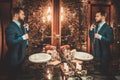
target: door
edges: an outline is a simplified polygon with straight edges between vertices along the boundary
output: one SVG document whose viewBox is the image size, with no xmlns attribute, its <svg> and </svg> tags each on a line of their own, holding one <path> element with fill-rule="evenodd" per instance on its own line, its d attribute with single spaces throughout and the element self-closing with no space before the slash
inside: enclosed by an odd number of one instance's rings
<svg viewBox="0 0 120 80">
<path fill-rule="evenodd" d="M 7 50 L 7 48 L 5 36 L 5 31 L 8 26 L 9 22 L 10 24 L 11 18 L 11 13 L 10 15 L 11 11 L 11 3 L 9 2 L 2 2 L 1 0 L 0 5 L 0 23 L 1 21 L 0 26 L 0 56 L 1 58 L 0 59 L 3 59 L 5 57 Z"/>
</svg>

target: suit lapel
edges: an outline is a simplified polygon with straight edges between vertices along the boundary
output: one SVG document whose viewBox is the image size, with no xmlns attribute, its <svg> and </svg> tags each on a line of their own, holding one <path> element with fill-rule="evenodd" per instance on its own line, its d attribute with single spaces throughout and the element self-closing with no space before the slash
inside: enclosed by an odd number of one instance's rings
<svg viewBox="0 0 120 80">
<path fill-rule="evenodd" d="M 25 30 L 23 26 L 21 28 L 23 33 L 25 33 Z"/>
<path fill-rule="evenodd" d="M 98 32 L 99 34 L 103 32 L 104 31 L 106 27 L 106 23 L 104 24 L 103 25 L 99 31 Z"/>
<path fill-rule="evenodd" d="M 13 22 L 18 30 L 19 30 L 20 33 L 23 34 L 23 32 L 22 28 L 21 28 L 14 22 Z"/>
</svg>

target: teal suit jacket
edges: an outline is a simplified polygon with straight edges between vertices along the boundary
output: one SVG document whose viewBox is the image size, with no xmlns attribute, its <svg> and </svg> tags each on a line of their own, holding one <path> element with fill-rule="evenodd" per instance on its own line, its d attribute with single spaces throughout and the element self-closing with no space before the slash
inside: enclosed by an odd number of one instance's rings
<svg viewBox="0 0 120 80">
<path fill-rule="evenodd" d="M 110 44 L 113 43 L 114 39 L 113 30 L 110 26 L 105 23 L 102 27 L 98 33 L 98 34 L 102 35 L 102 36 L 101 40 L 94 38 L 94 34 L 97 33 L 98 26 L 96 27 L 97 28 L 91 31 L 89 31 L 89 34 L 91 42 L 94 44 L 94 59 L 98 61 L 102 61 L 100 62 L 105 63 L 109 60 L 110 56 Z"/>
<path fill-rule="evenodd" d="M 11 66 L 16 66 L 20 64 L 24 61 L 25 55 L 25 50 L 27 45 L 26 44 L 26 40 L 23 40 L 22 35 L 26 34 L 25 33 L 23 26 L 21 29 L 15 22 L 11 22 L 9 26 L 7 27 L 6 32 L 6 40 L 8 48 L 7 59 L 7 63 Z"/>
</svg>

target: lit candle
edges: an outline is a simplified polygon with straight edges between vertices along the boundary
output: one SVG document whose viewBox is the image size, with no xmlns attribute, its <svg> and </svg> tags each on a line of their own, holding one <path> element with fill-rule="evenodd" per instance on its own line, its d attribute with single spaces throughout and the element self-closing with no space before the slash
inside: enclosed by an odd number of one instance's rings
<svg viewBox="0 0 120 80">
<path fill-rule="evenodd" d="M 52 78 L 52 74 L 48 74 L 47 77 L 49 80 Z"/>
<path fill-rule="evenodd" d="M 64 63 L 64 68 L 67 73 L 69 71 L 69 67 L 68 67 L 67 63 Z"/>
<path fill-rule="evenodd" d="M 48 68 L 47 73 L 50 73 L 49 69 Z"/>
</svg>

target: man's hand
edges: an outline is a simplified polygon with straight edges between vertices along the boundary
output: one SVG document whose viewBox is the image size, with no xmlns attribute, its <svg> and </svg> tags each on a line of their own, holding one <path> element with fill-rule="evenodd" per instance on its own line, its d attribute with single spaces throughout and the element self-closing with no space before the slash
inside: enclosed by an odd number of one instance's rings
<svg viewBox="0 0 120 80">
<path fill-rule="evenodd" d="M 100 34 L 96 33 L 95 36 L 96 37 L 94 38 L 101 39 L 102 36 Z"/>
<path fill-rule="evenodd" d="M 22 37 L 24 41 L 25 40 L 29 39 L 29 38 L 28 34 L 24 34 Z"/>
<path fill-rule="evenodd" d="M 92 30 L 97 26 L 94 24 L 92 24 L 90 28 L 90 30 Z"/>
<path fill-rule="evenodd" d="M 23 28 L 27 28 L 25 29 L 29 30 L 29 26 L 26 22 L 23 26 L 25 27 Z"/>
</svg>

